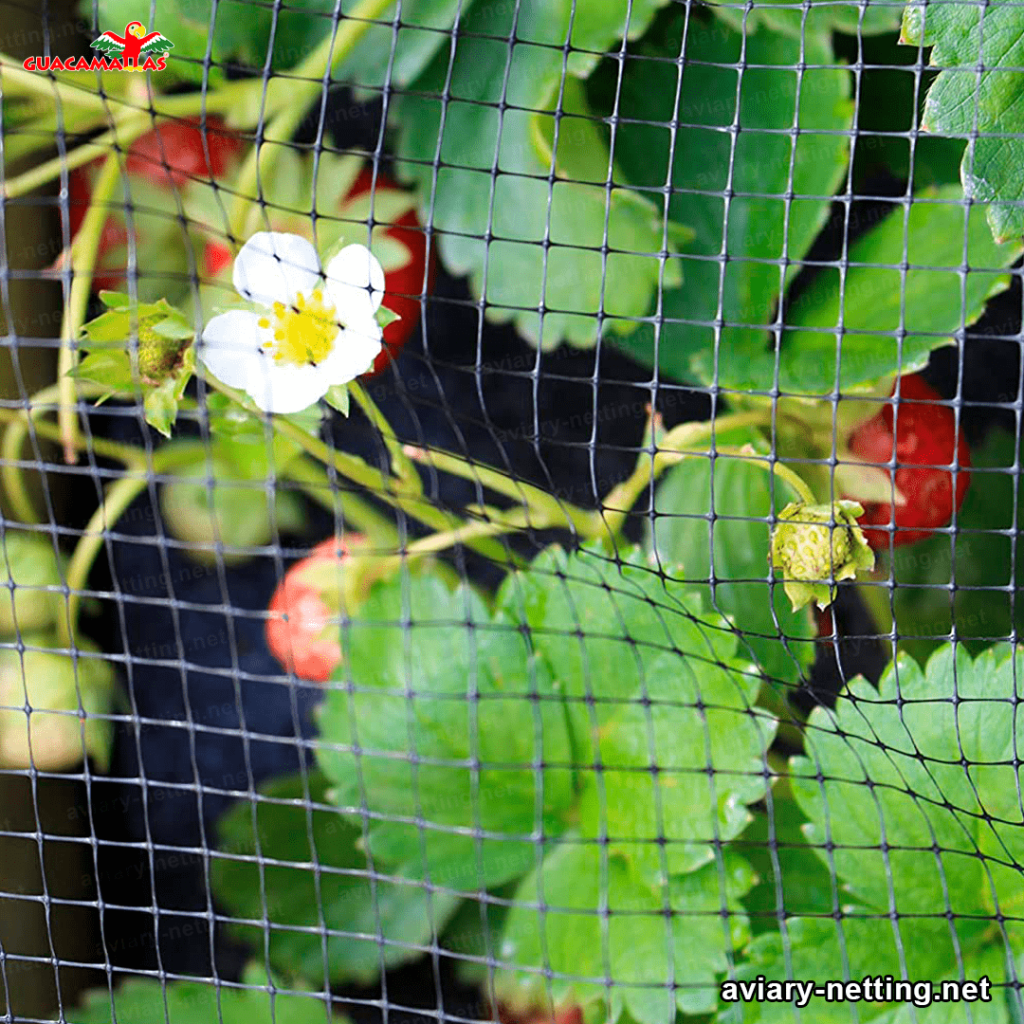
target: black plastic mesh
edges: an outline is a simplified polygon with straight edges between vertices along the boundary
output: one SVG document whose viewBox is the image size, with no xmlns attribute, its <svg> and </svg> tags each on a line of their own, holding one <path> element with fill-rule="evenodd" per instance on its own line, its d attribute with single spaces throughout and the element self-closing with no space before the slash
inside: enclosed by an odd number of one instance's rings
<svg viewBox="0 0 1024 1024">
<path fill-rule="evenodd" d="M 83 443 L 74 464 L 60 454 L 54 384 L 62 321 L 76 302 L 103 312 L 64 254 L 77 228 L 70 170 L 1 203 L 4 410 L 39 412 L 1 465 L 31 475 L 35 525 L 5 505 L 4 536 L 36 534 L 68 556 L 91 530 L 101 543 L 85 585 L 73 589 L 85 613 L 69 645 L 68 576 L 48 588 L 62 609 L 46 632 L 22 628 L 1 646 L 0 715 L 19 718 L 111 723 L 110 765 L 0 770 L 0 1020 L 238 1021 L 347 1016 L 354 1021 L 487 1020 L 593 1019 L 1018 1021 L 1020 827 L 1016 662 L 953 665 L 948 686 L 930 691 L 894 654 L 1016 649 L 1020 292 L 1016 258 L 974 257 L 965 199 L 926 190 L 956 186 L 958 155 L 920 127 L 929 51 L 859 31 L 885 4 L 729 4 L 730 19 L 700 4 L 568 1 L 570 33 L 557 42 L 519 36 L 519 0 L 450 5 L 455 24 L 418 24 L 425 3 L 387 10 L 359 45 L 391 57 L 327 75 L 285 144 L 290 155 L 319 158 L 359 155 L 370 172 L 370 216 L 345 224 L 347 241 L 368 242 L 387 175 L 416 183 L 421 231 L 438 276 L 405 283 L 419 316 L 409 343 L 366 388 L 403 445 L 413 446 L 433 524 L 329 468 L 312 483 L 280 468 L 271 425 L 244 443 L 267 460 L 267 475 L 237 482 L 212 457 L 211 386 L 197 377 L 174 434 L 197 445 L 198 490 L 244 492 L 252 510 L 201 540 L 187 515 L 169 527 L 162 498 L 177 475 L 153 467 L 165 444 L 139 402 L 76 400 Z M 788 634 L 788 602 L 768 563 L 769 529 L 793 494 L 772 464 L 828 482 L 847 442 L 840 411 L 856 394 L 841 374 L 885 337 L 900 354 L 887 374 L 920 370 L 974 453 L 968 500 L 919 545 L 879 544 L 877 571 L 841 585 L 831 612 Z M 349 701 L 348 745 L 323 739 L 317 709 L 334 696 L 284 670 L 266 647 L 267 606 L 289 567 L 322 537 L 357 535 L 367 506 L 395 535 L 368 548 L 381 561 L 466 514 L 477 527 L 521 507 L 528 486 L 552 493 L 555 507 L 626 516 L 615 545 L 537 564 L 526 587 L 506 582 L 499 614 L 487 606 L 514 564 L 524 568 L 554 543 L 571 553 L 587 538 L 558 517 L 444 549 L 445 582 L 469 584 L 442 602 L 403 567 L 397 597 L 341 618 L 342 667 L 327 688 Z M 170 56 L 193 70 L 174 97 L 226 80 L 263 82 L 258 102 L 300 85 L 288 70 L 312 51 L 294 34 L 317 22 L 342 39 L 354 6 L 196 2 L 133 12 L 181 43 Z M 143 298 L 149 277 L 194 303 L 210 268 L 188 238 L 233 244 L 234 181 L 225 173 L 198 223 L 171 189 L 157 209 L 135 174 L 117 181 L 109 206 L 126 217 L 126 293 Z M 993 999 L 939 1009 L 815 997 L 806 1008 L 719 999 L 723 982 L 763 975 L 824 983 L 885 975 L 913 982 L 991 978 Z M 626 510 L 600 504 L 646 458 L 668 429 L 736 414 L 752 398 L 770 399 L 761 449 L 728 431 L 675 470 L 672 498 L 650 479 Z M 120 10 L 0 4 L 0 50 L 17 59 L 82 53 Z M 76 151 L 100 126 L 79 131 L 57 91 L 28 125 L 6 96 L 0 138 L 7 182 Z M 919 244 L 882 263 L 860 244 L 888 219 L 937 202 L 964 209 L 962 257 L 934 262 Z M 31 692 L 64 657 L 79 683 L 92 662 L 117 672 L 117 702 L 99 711 L 33 711 Z M 389 466 L 383 434 L 354 404 L 350 418 L 324 412 L 326 450 Z M 259 181 L 254 229 L 304 219 L 315 239 L 339 213 L 279 198 L 288 176 Z M 559 95 L 524 137 L 519 102 L 536 49 L 561 62 Z M 796 185 L 799 146 L 829 136 L 846 141 L 831 188 L 808 194 Z M 605 307 L 605 280 L 643 274 L 623 254 L 659 263 L 649 305 L 641 312 Z M 604 193 L 604 227 L 579 239 L 554 195 L 573 183 Z M 653 204 L 655 249 L 635 249 L 613 223 L 622 189 Z M 959 324 L 933 323 L 907 296 L 933 273 L 961 292 Z M 551 155 L 574 130 L 584 139 L 577 164 L 524 175 L 511 148 L 526 141 Z M 838 129 L 801 112 L 837 73 L 847 76 L 852 122 Z M 427 159 L 400 153 L 398 137 L 436 104 L 442 130 Z M 785 418 L 807 407 L 832 447 L 795 456 Z M 129 473 L 111 454 L 136 445 L 142 484 L 113 515 L 95 512 Z M 267 21 L 266 51 L 216 59 L 224 34 L 246 32 L 247 19 Z M 504 78 L 476 80 L 455 56 L 473 40 L 485 56 L 506 48 Z M 640 118 L 644 65 L 660 65 L 670 117 Z M 161 220 L 184 255 L 169 272 L 135 238 Z M 451 118 L 468 139 L 476 107 L 486 111 L 472 167 L 445 150 Z M 710 198 L 696 243 L 672 231 L 673 203 Z M 837 368 L 833 381 L 806 407 L 787 395 L 816 362 Z M 165 102 L 114 91 L 101 99 L 118 125 Z M 679 185 L 656 169 L 688 144 L 709 161 Z M 506 920 L 527 908 L 554 922 L 533 951 Z M 783 767 L 815 732 L 803 793 L 798 808 Z M 649 548 L 683 521 L 697 567 Z M 524 178 L 547 192 L 541 237 L 529 237 L 538 210 L 514 205 Z M 348 791 L 324 782 L 317 768 L 332 751 L 355 764 Z M 772 272 L 767 307 L 742 298 L 749 264 Z M 605 50 L 572 44 L 595 18 L 618 24 Z M 708 820 L 691 821 L 673 789 L 705 786 Z M 409 47 L 439 36 L 431 73 L 409 74 Z M 590 115 L 562 105 L 588 58 Z M 502 275 L 540 281 L 537 304 L 516 305 Z M 828 340 L 787 364 L 788 328 Z M 591 330 L 591 345 L 554 344 L 567 316 Z M 838 325 L 801 313 L 838 288 Z M 680 304 L 667 278 L 678 265 L 703 297 Z M 597 274 L 598 308 L 551 305 L 548 289 L 586 301 Z M 887 288 L 846 289 L 864 268 L 889 272 Z M 763 62 L 774 31 L 794 51 L 792 64 Z M 780 251 L 757 253 L 756 234 L 782 223 Z M 509 34 L 480 36 L 489 9 L 508 15 Z M 749 382 L 733 356 L 758 331 Z M 749 127 L 790 102 L 793 118 L 778 128 Z M 152 158 L 173 167 L 190 146 L 176 139 Z M 977 275 L 1002 282 L 988 301 L 968 293 Z M 685 889 L 717 870 L 710 903 Z M 449 178 L 459 171 L 467 189 L 463 223 Z M 734 91 L 685 94 L 686 76 Z M 268 125 L 260 113 L 241 136 L 260 145 Z M 245 524 L 267 514 L 271 535 L 253 540 Z M 380 638 L 380 679 L 369 666 L 369 637 Z M 436 452 L 451 452 L 473 467 L 459 476 Z M 869 316 L 881 302 L 892 306 L 891 331 Z M 771 186 L 783 149 L 791 162 L 781 189 Z M 895 448 L 888 474 L 920 458 Z M 149 979 L 163 996 L 153 1001 L 131 986 Z M 758 146 L 764 146 L 764 189 L 755 185 Z M 691 55 L 695 32 L 717 59 Z M 752 628 L 736 606 L 763 608 Z M 207 53 L 188 49 L 207 25 Z M 632 748 L 613 746 L 626 721 Z M 508 987 L 515 966 L 533 983 Z M 523 235 L 494 230 L 522 218 Z M 745 75 L 770 83 L 745 94 Z M 557 856 L 572 867 L 545 876 Z"/>
</svg>

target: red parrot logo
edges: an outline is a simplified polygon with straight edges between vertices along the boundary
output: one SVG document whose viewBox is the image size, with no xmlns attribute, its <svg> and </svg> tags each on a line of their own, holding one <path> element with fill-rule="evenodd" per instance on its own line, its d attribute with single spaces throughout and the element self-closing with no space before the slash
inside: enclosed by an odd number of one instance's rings
<svg viewBox="0 0 1024 1024">
<path fill-rule="evenodd" d="M 166 66 L 166 52 L 174 46 L 164 35 L 157 31 L 146 33 L 145 27 L 141 22 L 132 21 L 125 28 L 123 36 L 107 31 L 91 43 L 91 47 L 104 53 L 107 57 L 119 60 L 123 70 L 163 70 Z"/>
</svg>

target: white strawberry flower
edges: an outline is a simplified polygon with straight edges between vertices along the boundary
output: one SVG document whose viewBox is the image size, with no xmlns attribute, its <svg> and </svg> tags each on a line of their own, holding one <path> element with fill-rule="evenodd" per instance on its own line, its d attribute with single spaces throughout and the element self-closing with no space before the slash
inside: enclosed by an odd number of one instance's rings
<svg viewBox="0 0 1024 1024">
<path fill-rule="evenodd" d="M 341 249 L 323 269 L 313 244 L 296 234 L 262 231 L 249 238 L 233 263 L 233 283 L 239 294 L 256 308 L 233 310 L 213 317 L 204 327 L 197 356 L 206 369 L 226 385 L 245 391 L 257 406 L 269 413 L 287 414 L 302 411 L 323 397 L 331 387 L 349 382 L 369 370 L 381 349 L 382 330 L 374 318 L 384 295 L 384 274 L 379 262 L 366 247 L 355 243 Z"/>
</svg>

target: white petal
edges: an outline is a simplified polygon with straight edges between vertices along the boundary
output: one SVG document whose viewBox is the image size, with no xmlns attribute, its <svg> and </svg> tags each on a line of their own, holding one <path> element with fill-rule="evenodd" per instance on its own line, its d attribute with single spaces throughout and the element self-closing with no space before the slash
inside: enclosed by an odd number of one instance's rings
<svg viewBox="0 0 1024 1024">
<path fill-rule="evenodd" d="M 380 306 L 384 294 L 385 278 L 383 270 L 379 262 L 369 249 L 359 244 L 351 244 L 341 249 L 328 264 L 325 274 L 327 291 L 344 322 L 361 315 L 372 316 Z"/>
<path fill-rule="evenodd" d="M 214 317 L 205 325 L 197 351 L 197 358 L 214 376 L 230 387 L 248 390 L 249 381 L 253 370 L 262 359 L 259 354 L 261 335 L 257 314 L 249 310 L 234 310 Z"/>
<path fill-rule="evenodd" d="M 277 364 L 270 355 L 260 359 L 260 364 L 251 375 L 247 391 L 256 405 L 266 412 L 276 414 L 288 414 L 303 411 L 322 397 L 330 387 L 330 382 L 322 371 L 321 366 L 285 364 Z"/>
<path fill-rule="evenodd" d="M 279 232 L 258 232 L 247 241 L 236 258 L 233 269 L 233 279 L 236 290 L 245 298 L 268 307 L 275 302 L 292 303 L 298 293 L 308 294 L 320 284 L 320 264 L 316 251 L 309 241 L 297 235 Z"/>
<path fill-rule="evenodd" d="M 367 372 L 382 349 L 380 326 L 371 318 L 361 319 L 342 330 L 331 352 L 318 368 L 323 374 L 329 386 L 346 383 Z"/>
</svg>

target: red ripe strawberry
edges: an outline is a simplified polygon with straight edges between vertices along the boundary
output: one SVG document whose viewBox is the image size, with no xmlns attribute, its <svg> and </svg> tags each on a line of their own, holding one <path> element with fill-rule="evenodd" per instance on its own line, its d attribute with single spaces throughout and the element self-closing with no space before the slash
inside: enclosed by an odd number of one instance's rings
<svg viewBox="0 0 1024 1024">
<path fill-rule="evenodd" d="M 372 377 L 381 372 L 407 342 L 415 330 L 421 315 L 421 297 L 424 293 L 424 270 L 427 258 L 426 236 L 418 220 L 414 209 L 410 209 L 386 231 L 387 236 L 401 243 L 410 252 L 410 258 L 404 265 L 386 272 L 384 306 L 402 318 L 387 325 L 383 333 L 384 347 L 367 376 Z M 350 201 L 366 194 L 374 187 L 376 194 L 388 190 L 400 190 L 400 186 L 382 172 L 378 171 L 375 184 L 372 169 L 367 167 L 360 172 L 347 197 Z M 429 270 L 426 279 L 426 289 L 428 293 L 432 290 L 436 274 L 436 263 L 431 249 Z"/>
<path fill-rule="evenodd" d="M 292 566 L 276 590 L 269 604 L 270 617 L 266 626 L 266 639 L 270 651 L 286 670 L 305 680 L 322 683 L 327 681 L 341 660 L 342 654 L 337 636 L 324 635 L 333 614 L 316 587 L 302 578 L 304 571 L 326 563 L 344 564 L 349 548 L 345 542 L 330 538 L 315 546 L 310 554 Z M 362 538 L 350 535 L 349 542 L 356 545 Z"/>
<path fill-rule="evenodd" d="M 899 379 L 900 397 L 898 409 L 887 403 L 876 416 L 856 427 L 849 441 L 850 452 L 870 463 L 887 464 L 895 458 L 894 484 L 906 500 L 905 504 L 893 506 L 889 503 L 865 503 L 865 513 L 859 520 L 869 543 L 875 549 L 888 549 L 891 536 L 893 545 L 911 544 L 932 536 L 935 529 L 945 527 L 962 504 L 969 482 L 970 451 L 964 437 L 957 432 L 953 410 L 941 404 L 942 399 L 917 373 Z M 955 477 L 949 468 L 956 459 L 959 467 Z M 895 531 L 866 528 L 895 526 Z"/>
<path fill-rule="evenodd" d="M 162 124 L 135 141 L 128 150 L 125 164 L 128 172 L 169 191 L 186 187 L 191 179 L 211 180 L 225 176 L 243 148 L 242 138 L 227 131 L 219 117 L 207 118 L 204 149 L 204 135 L 198 118 Z M 115 290 L 123 285 L 128 237 L 122 217 L 110 216 L 102 229 L 97 257 L 97 272 L 94 276 L 93 291 Z M 93 175 L 102 161 L 95 161 L 89 165 L 73 170 L 69 175 L 69 229 L 72 239 L 80 229 L 90 202 Z"/>
<path fill-rule="evenodd" d="M 110 216 L 102 227 L 97 253 L 96 271 L 93 278 L 92 287 L 93 291 L 115 290 L 123 283 L 124 271 L 123 264 L 119 271 L 112 265 L 123 260 L 123 255 L 119 261 L 116 254 L 127 247 L 128 237 L 124 224 Z M 80 229 L 89 207 L 91 192 L 91 167 L 79 167 L 68 174 L 69 236 L 72 240 Z"/>
<path fill-rule="evenodd" d="M 158 186 L 169 188 L 186 185 L 191 178 L 210 180 L 221 178 L 241 152 L 243 142 L 239 136 L 226 130 L 223 121 L 215 117 L 208 117 L 204 133 L 199 118 L 163 123 L 134 142 L 128 150 L 126 165 L 128 173 L 142 175 Z"/>
</svg>

